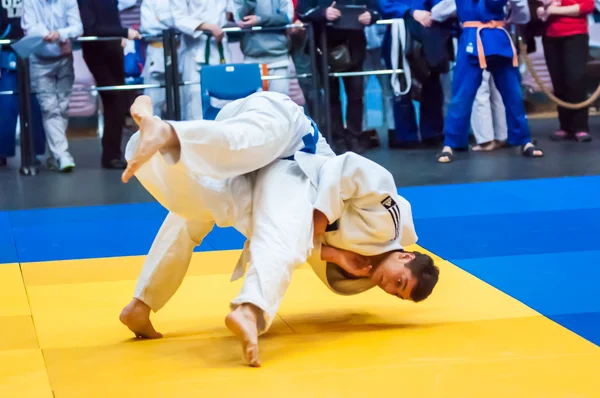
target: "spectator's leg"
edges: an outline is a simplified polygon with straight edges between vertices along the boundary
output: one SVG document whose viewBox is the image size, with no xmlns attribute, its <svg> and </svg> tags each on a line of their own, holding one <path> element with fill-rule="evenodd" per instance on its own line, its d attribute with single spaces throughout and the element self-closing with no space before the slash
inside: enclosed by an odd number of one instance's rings
<svg viewBox="0 0 600 398">
<path fill-rule="evenodd" d="M 56 82 L 57 92 L 57 97 L 59 117 L 57 117 L 55 122 L 57 131 L 61 131 L 65 142 L 68 146 L 67 135 L 67 131 L 69 118 L 68 113 L 69 104 L 74 82 L 74 69 L 72 56 L 68 56 L 60 59 L 57 63 L 57 78 Z"/>
<path fill-rule="evenodd" d="M 564 54 L 565 68 L 564 82 L 566 86 L 566 90 L 564 99 L 568 102 L 573 103 L 583 102 L 587 99 L 586 72 L 586 65 L 589 54 L 589 37 L 587 34 L 570 36 L 565 38 Z M 564 109 L 564 112 L 570 114 L 570 130 L 576 135 L 576 139 L 582 141 L 588 141 L 590 137 L 589 134 L 588 116 L 589 108 L 585 107 L 581 109 L 573 110 Z"/>
<path fill-rule="evenodd" d="M 102 138 L 102 166 L 106 168 L 123 169 L 126 165 L 122 158 L 122 149 L 121 151 L 123 129 L 127 111 L 127 97 L 118 91 L 99 91 L 103 106 L 105 123 L 104 134 Z M 82 46 L 84 59 L 95 79 L 98 86 L 124 85 L 124 55 L 119 42 L 99 42 L 97 43 L 86 43 Z"/>
<path fill-rule="evenodd" d="M 553 86 L 554 95 L 560 99 L 565 100 L 567 93 L 567 87 L 565 79 L 567 72 L 565 66 L 565 57 L 564 38 L 559 38 L 543 37 L 543 45 L 546 62 Z M 553 139 L 565 139 L 576 132 L 571 130 L 571 115 L 567 109 L 557 106 L 558 116 L 561 130 L 553 135 Z"/>
<path fill-rule="evenodd" d="M 488 62 L 489 68 L 497 88 L 501 95 L 505 105 L 508 130 L 508 145 L 521 146 L 531 142 L 530 132 L 527 118 L 519 76 L 519 68 L 512 66 L 511 59 L 505 58 L 497 58 Z"/>
<path fill-rule="evenodd" d="M 310 55 L 308 54 L 307 35 L 305 31 L 299 31 L 292 36 L 292 47 L 291 56 L 294 63 L 297 75 L 308 74 L 312 73 L 311 68 Z M 299 85 L 303 93 L 305 100 L 305 112 L 310 116 L 314 118 L 311 112 L 317 99 L 313 84 L 312 78 L 303 78 L 298 80 Z M 319 124 L 320 121 L 314 120 Z"/>
<path fill-rule="evenodd" d="M 17 120 L 19 113 L 19 95 L 2 95 L 0 98 L 0 126 L 3 126 L 0 129 L 0 166 L 6 165 L 6 159 L 15 156 L 16 148 L 16 132 Z M 0 71 L 0 91 L 17 91 L 17 77 L 15 72 L 2 68 Z"/>
<path fill-rule="evenodd" d="M 153 65 L 160 65 L 164 64 L 164 57 L 163 48 L 155 47 L 149 45 L 147 48 L 145 65 L 143 71 L 144 84 L 156 84 L 165 85 L 165 75 L 154 75 L 150 72 L 153 70 Z M 166 88 L 150 88 L 144 90 L 144 94 L 148 96 L 152 99 L 153 107 L 153 111 L 155 115 L 162 116 L 166 98 Z"/>
<path fill-rule="evenodd" d="M 339 78 L 329 78 L 329 103 L 325 110 L 330 109 L 332 145 L 334 151 L 339 155 L 347 151 L 347 147 L 344 138 L 344 128 L 340 94 L 340 85 Z"/>
<path fill-rule="evenodd" d="M 442 86 L 440 80 L 440 75 L 437 73 L 432 73 L 427 81 L 422 88 L 420 119 L 420 127 L 422 143 L 435 146 L 442 142 L 444 117 L 443 114 L 443 102 L 444 102 Z"/>
<path fill-rule="evenodd" d="M 343 77 L 345 91 L 347 97 L 346 120 L 347 140 L 351 150 L 357 153 L 361 153 L 367 149 L 367 144 L 363 134 L 363 111 L 364 105 L 363 98 L 365 89 L 363 76 Z M 353 70 L 354 71 L 362 71 L 362 65 Z"/>
<path fill-rule="evenodd" d="M 453 79 L 452 97 L 445 120 L 444 127 L 445 134 L 444 151 L 448 149 L 467 148 L 469 143 L 469 125 L 474 101 L 477 91 L 481 85 L 482 79 L 482 71 L 476 58 L 469 56 L 465 51 L 459 51 L 457 55 L 457 60 L 454 75 L 456 77 L 461 77 Z M 445 159 L 438 159 L 443 162 Z"/>
<path fill-rule="evenodd" d="M 367 103 L 366 89 L 367 89 L 371 76 L 364 76 L 364 85 L 365 89 L 363 92 L 363 118 L 362 131 L 365 132 L 369 131 L 369 125 Z M 363 62 L 363 70 L 368 71 L 377 70 L 378 66 L 375 62 L 377 56 L 376 51 L 378 49 L 367 49 L 365 59 Z"/>
<path fill-rule="evenodd" d="M 57 92 L 65 87 L 59 83 L 64 73 L 62 69 L 62 64 L 64 59 L 52 60 L 43 60 L 33 57 L 30 60 L 31 81 L 32 91 L 36 93 L 41 108 L 44 128 L 47 136 L 49 149 L 52 157 L 49 161 L 50 167 L 62 171 L 69 171 L 75 166 L 72 158 L 68 151 L 68 142 L 66 136 L 66 124 L 63 116 L 61 100 L 63 95 Z M 68 109 L 68 100 L 65 106 Z"/>
<path fill-rule="evenodd" d="M 494 128 L 492 118 L 490 83 L 491 77 L 489 71 L 483 71 L 482 76 L 482 83 L 477 92 L 473 105 L 471 120 L 471 126 L 478 147 L 485 150 L 487 146 L 481 144 L 490 144 L 494 139 Z"/>
<path fill-rule="evenodd" d="M 31 97 L 31 115 L 32 119 L 31 130 L 33 138 L 35 154 L 38 156 L 44 155 L 46 152 L 46 137 L 43 125 L 43 119 L 41 110 L 39 102 L 36 95 L 32 94 Z M 17 109 L 15 114 L 19 114 L 18 104 Z M 68 114 L 68 107 L 67 112 Z"/>
<path fill-rule="evenodd" d="M 378 75 L 377 77 L 380 84 L 382 90 L 383 108 L 383 114 L 384 126 L 386 126 L 388 130 L 392 131 L 395 129 L 394 114 L 393 109 L 394 97 L 393 90 L 391 84 L 391 75 Z M 381 56 L 381 48 L 377 48 L 377 61 L 379 65 L 379 69 L 385 69 L 385 64 Z"/>
<path fill-rule="evenodd" d="M 489 80 L 490 101 L 493 124 L 493 129 L 494 139 L 498 142 L 496 143 L 501 145 L 507 141 L 507 125 L 506 110 L 501 96 L 492 77 L 490 75 Z"/>
<path fill-rule="evenodd" d="M 279 79 L 275 80 L 270 80 L 268 87 L 269 91 L 277 92 L 282 94 L 289 95 L 289 79 Z M 284 67 L 271 68 L 267 71 L 269 76 L 287 76 L 288 72 L 288 68 L 287 65 Z"/>
<path fill-rule="evenodd" d="M 393 99 L 393 113 L 394 117 L 395 133 L 388 136 L 389 148 L 395 148 L 414 147 L 419 143 L 418 129 L 415 111 L 410 93 Z M 389 50 L 384 51 L 384 58 L 385 64 L 388 69 L 392 69 Z M 388 44 L 384 41 L 384 45 Z"/>
</svg>

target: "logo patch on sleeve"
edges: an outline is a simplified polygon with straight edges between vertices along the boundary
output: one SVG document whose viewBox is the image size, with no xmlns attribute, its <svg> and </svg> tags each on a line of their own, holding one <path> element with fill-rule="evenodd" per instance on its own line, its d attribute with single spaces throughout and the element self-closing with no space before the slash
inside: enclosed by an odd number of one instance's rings
<svg viewBox="0 0 600 398">
<path fill-rule="evenodd" d="M 391 196 L 387 196 L 381 203 L 388 212 L 393 220 L 395 232 L 394 240 L 398 239 L 400 230 L 400 211 L 398 206 Z"/>
</svg>

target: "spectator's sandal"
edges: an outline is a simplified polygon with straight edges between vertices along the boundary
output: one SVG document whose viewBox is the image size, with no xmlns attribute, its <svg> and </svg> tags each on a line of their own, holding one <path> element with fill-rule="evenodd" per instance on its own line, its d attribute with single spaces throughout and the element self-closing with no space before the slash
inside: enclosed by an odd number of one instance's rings
<svg viewBox="0 0 600 398">
<path fill-rule="evenodd" d="M 590 134 L 586 132 L 577 132 L 574 137 L 576 141 L 581 143 L 586 142 L 591 142 L 592 140 L 592 138 Z"/>
<path fill-rule="evenodd" d="M 437 159 L 438 163 L 448 163 L 453 161 L 454 154 L 452 153 L 454 152 L 443 151 L 437 155 Z M 444 157 L 448 157 L 448 161 L 441 161 L 440 159 Z"/>
<path fill-rule="evenodd" d="M 525 145 L 521 147 L 521 154 L 526 157 L 530 157 L 535 158 L 543 157 L 544 155 L 543 151 L 540 148 L 536 147 L 534 143 L 532 143 L 532 145 L 525 149 Z M 535 151 L 539 151 L 543 153 L 539 157 L 534 154 Z"/>
</svg>

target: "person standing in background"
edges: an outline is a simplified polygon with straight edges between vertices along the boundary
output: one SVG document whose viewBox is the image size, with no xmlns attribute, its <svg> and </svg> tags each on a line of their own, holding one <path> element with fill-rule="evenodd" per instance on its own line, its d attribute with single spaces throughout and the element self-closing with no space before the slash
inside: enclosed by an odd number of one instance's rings
<svg viewBox="0 0 600 398">
<path fill-rule="evenodd" d="M 328 51 L 330 72 L 361 72 L 366 54 L 366 40 L 364 27 L 374 24 L 379 17 L 376 0 L 343 0 L 339 1 L 319 0 L 298 0 L 297 13 L 300 20 L 304 22 L 313 22 L 315 29 L 315 40 L 319 43 L 320 34 L 325 29 Z M 329 102 L 328 106 L 331 111 L 331 144 L 336 154 L 340 154 L 350 151 L 357 153 L 363 153 L 368 147 L 368 138 L 363 134 L 364 76 L 349 76 L 343 77 L 347 100 L 345 128 L 340 93 L 341 86 L 338 78 L 330 78 L 326 76 L 320 76 L 321 79 L 329 78 L 329 98 L 324 99 Z M 357 10 L 361 13 L 357 15 L 350 10 Z"/>
<path fill-rule="evenodd" d="M 46 43 L 30 57 L 30 69 L 32 90 L 36 93 L 41 107 L 43 122 L 51 155 L 48 159 L 48 168 L 62 172 L 70 172 L 75 166 L 74 160 L 68 150 L 68 143 L 66 132 L 68 125 L 68 112 L 69 102 L 74 81 L 73 61 L 71 40 L 81 36 L 83 29 L 76 0 L 23 0 L 24 13 L 22 19 L 22 27 L 25 35 L 43 35 Z"/>
<path fill-rule="evenodd" d="M 587 98 L 586 85 L 586 66 L 589 55 L 589 39 L 587 17 L 594 9 L 594 0 L 564 0 L 560 2 L 545 0 L 537 11 L 538 16 L 543 20 L 547 20 L 546 30 L 543 39 L 544 52 L 555 95 L 561 100 L 572 103 L 584 102 Z M 579 142 L 590 142 L 592 138 L 589 133 L 589 108 L 585 107 L 581 109 L 573 110 L 557 106 L 560 130 L 554 133 L 551 138 L 558 141 L 569 140 L 575 140 Z"/>
<path fill-rule="evenodd" d="M 183 81 L 188 82 L 194 82 L 194 84 L 183 86 L 181 90 L 182 103 L 186 105 L 183 108 L 183 120 L 198 120 L 203 119 L 203 114 L 200 81 L 200 70 L 203 65 L 217 65 L 223 63 L 227 63 L 232 59 L 227 39 L 222 29 L 227 23 L 227 13 L 230 5 L 227 0 L 170 0 L 171 8 L 177 29 L 182 32 L 181 60 Z"/>
<path fill-rule="evenodd" d="M 367 54 L 362 68 L 367 71 L 387 69 L 382 57 L 382 43 L 388 26 L 382 25 L 373 25 L 365 28 L 365 32 L 367 43 Z M 394 94 L 391 84 L 390 75 L 375 75 L 381 87 L 381 94 L 383 121 L 383 126 L 388 128 L 388 135 L 395 135 L 395 125 L 393 109 Z M 368 110 L 366 96 L 366 89 L 371 76 L 365 76 L 365 95 L 363 100 L 364 104 L 363 119 L 363 132 L 369 140 L 372 147 L 380 147 L 380 140 L 376 129 L 369 129 L 368 116 Z"/>
<path fill-rule="evenodd" d="M 143 0 L 141 6 L 141 25 L 140 29 L 142 34 L 154 36 L 162 34 L 164 30 L 175 27 L 174 19 L 171 10 L 169 0 Z M 151 38 L 147 39 L 148 45 L 146 51 L 146 59 L 142 74 L 145 84 L 157 84 L 166 85 L 163 42 L 161 38 Z M 146 89 L 144 94 L 150 97 L 152 100 L 155 115 L 162 116 L 165 103 L 166 95 L 164 88 L 156 88 L 152 89 Z"/>
<path fill-rule="evenodd" d="M 269 76 L 286 76 L 288 72 L 290 49 L 290 41 L 285 30 L 266 33 L 244 33 L 241 38 L 241 49 L 244 56 L 244 62 L 266 64 Z M 294 8 L 291 0 L 233 0 L 235 22 L 242 28 L 246 29 L 254 26 L 273 27 L 291 24 L 294 14 Z M 268 81 L 268 90 L 288 95 L 289 91 L 289 79 L 279 79 Z"/>
<path fill-rule="evenodd" d="M 11 95 L 0 95 L 0 140 L 0 167 L 6 166 L 8 158 L 14 157 L 16 153 L 16 131 L 20 108 L 18 94 Z M 23 1 L 18 0 L 11 2 L 3 1 L 0 10 L 0 40 L 11 40 L 16 41 L 22 38 L 24 34 L 21 25 L 21 20 L 23 13 Z M 0 91 L 18 91 L 17 72 L 17 56 L 10 46 L 0 46 Z M 39 156 L 44 155 L 46 148 L 46 142 L 42 122 L 41 111 L 36 97 L 32 94 L 31 99 L 32 122 L 31 129 L 35 154 Z"/>
<path fill-rule="evenodd" d="M 101 164 L 103 168 L 112 169 L 124 169 L 126 165 L 122 155 L 122 138 L 127 110 L 127 97 L 123 91 L 100 91 L 104 111 L 105 127 L 102 139 L 102 153 Z M 96 82 L 98 87 L 107 86 L 123 85 L 125 80 L 124 63 L 124 55 L 121 41 L 115 40 L 102 40 L 98 41 L 81 43 L 84 59 Z M 117 0 L 78 0 L 85 36 L 112 37 L 119 37 L 131 40 L 141 39 L 140 33 L 133 29 L 126 29 L 121 26 Z"/>
</svg>

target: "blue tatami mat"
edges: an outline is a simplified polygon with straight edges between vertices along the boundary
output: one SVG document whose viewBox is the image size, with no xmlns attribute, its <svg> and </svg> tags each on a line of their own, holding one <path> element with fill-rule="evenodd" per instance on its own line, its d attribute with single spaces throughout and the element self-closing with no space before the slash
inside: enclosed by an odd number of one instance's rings
<svg viewBox="0 0 600 398">
<path fill-rule="evenodd" d="M 32 210 L 2 213 L 8 217 L 12 226 L 13 252 L 16 244 L 16 254 L 12 257 L 0 253 L 0 262 L 15 262 L 17 257 L 20 262 L 30 262 L 122 256 L 142 255 L 147 253 L 167 213 L 158 203 L 139 204 Z M 240 234 L 229 228 L 221 231 L 215 231 L 194 251 L 204 251 L 234 249 L 242 246 Z"/>
<path fill-rule="evenodd" d="M 482 215 L 547 211 L 589 209 L 600 208 L 600 176 L 590 177 L 572 177 L 514 181 L 507 181 L 471 184 L 461 184 L 398 188 L 400 194 L 410 201 L 416 219 L 448 217 L 478 216 Z M 420 229 L 420 224 L 416 227 Z"/>
<path fill-rule="evenodd" d="M 420 244 L 451 261 L 462 259 L 529 254 L 586 251 L 600 248 L 600 208 L 575 210 L 526 212 L 507 214 L 493 214 L 482 216 L 469 216 L 420 219 L 417 225 Z"/>
<path fill-rule="evenodd" d="M 572 252 L 459 260 L 455 264 L 472 274 L 524 303 L 539 312 L 597 344 L 600 345 L 600 296 L 598 292 L 598 282 L 600 278 L 600 269 L 597 265 L 600 258 L 600 250 L 596 251 Z"/>
<path fill-rule="evenodd" d="M 10 222 L 9 214 L 5 212 L 0 212 L 0 263 L 13 263 L 18 262 L 15 243 L 14 241 L 13 234 Z"/>
</svg>

